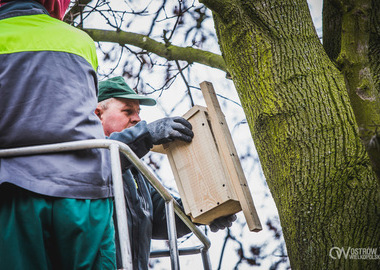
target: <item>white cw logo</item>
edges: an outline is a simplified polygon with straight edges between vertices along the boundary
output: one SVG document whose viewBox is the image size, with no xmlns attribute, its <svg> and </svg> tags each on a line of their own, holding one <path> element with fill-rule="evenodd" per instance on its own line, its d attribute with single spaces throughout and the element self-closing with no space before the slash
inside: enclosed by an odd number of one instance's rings
<svg viewBox="0 0 380 270">
<path fill-rule="evenodd" d="M 345 250 L 342 246 L 342 248 L 336 247 L 334 247 L 330 249 L 329 256 L 333 259 L 340 259 L 343 253 L 345 259 L 349 258 L 348 257 L 349 252 L 351 248 L 349 247 L 346 252 Z"/>
<path fill-rule="evenodd" d="M 380 255 L 377 255 L 377 248 L 354 248 L 348 247 L 347 250 L 343 247 L 333 247 L 330 249 L 329 256 L 333 259 L 342 259 L 340 258 L 349 259 L 355 259 L 374 260 L 378 260 L 380 259 Z"/>
</svg>

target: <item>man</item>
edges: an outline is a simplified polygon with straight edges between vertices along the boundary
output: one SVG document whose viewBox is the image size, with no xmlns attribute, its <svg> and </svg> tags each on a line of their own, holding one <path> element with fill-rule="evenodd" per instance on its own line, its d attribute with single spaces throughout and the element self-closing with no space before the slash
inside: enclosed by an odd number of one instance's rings
<svg viewBox="0 0 380 270">
<path fill-rule="evenodd" d="M 105 134 L 111 139 L 117 140 L 128 144 L 135 153 L 141 158 L 152 148 L 153 144 L 161 144 L 177 140 L 191 142 L 193 135 L 191 124 L 182 117 L 172 117 L 160 119 L 148 124 L 140 119 L 140 105 L 152 106 L 156 104 L 155 100 L 144 96 L 138 95 L 127 85 L 122 77 L 115 77 L 99 83 L 98 105 L 95 111 L 102 123 Z M 165 209 L 165 202 L 158 193 L 148 182 L 137 169 L 129 164 L 125 164 L 124 168 L 128 168 L 123 175 L 124 190 L 126 202 L 129 231 L 134 269 L 147 269 L 149 257 L 151 239 L 167 239 L 167 233 Z M 237 216 L 233 215 L 215 221 L 209 226 L 213 232 L 230 226 Z M 182 236 L 190 232 L 186 225 L 177 217 L 176 221 L 178 237 Z M 180 199 L 176 200 L 181 203 Z"/>
<path fill-rule="evenodd" d="M 9 148 L 90 139 L 100 139 L 105 138 L 101 124 L 94 112 L 97 102 L 97 60 L 94 42 L 87 34 L 61 21 L 70 1 L 66 0 L 41 0 L 37 1 L 17 0 L 0 0 L 0 148 Z M 114 229 L 112 219 L 113 204 L 111 199 L 112 191 L 107 150 L 90 150 L 0 159 L 0 265 L 2 269 L 115 269 Z"/>
</svg>

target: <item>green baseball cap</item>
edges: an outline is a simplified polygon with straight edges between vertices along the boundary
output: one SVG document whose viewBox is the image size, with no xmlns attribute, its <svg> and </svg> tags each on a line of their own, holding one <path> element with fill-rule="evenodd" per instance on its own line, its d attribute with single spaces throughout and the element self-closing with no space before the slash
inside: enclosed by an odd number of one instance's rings
<svg viewBox="0 0 380 270">
<path fill-rule="evenodd" d="M 100 81 L 98 86 L 99 90 L 98 98 L 98 102 L 111 98 L 119 98 L 134 99 L 139 100 L 140 105 L 152 106 L 156 105 L 156 101 L 154 99 L 139 95 L 128 86 L 125 81 L 123 77 L 117 76 L 104 81 Z"/>
</svg>

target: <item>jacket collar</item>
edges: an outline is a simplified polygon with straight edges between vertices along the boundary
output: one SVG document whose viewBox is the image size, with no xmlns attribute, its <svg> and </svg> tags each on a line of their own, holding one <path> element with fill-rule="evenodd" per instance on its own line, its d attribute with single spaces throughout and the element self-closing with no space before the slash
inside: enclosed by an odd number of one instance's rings
<svg viewBox="0 0 380 270">
<path fill-rule="evenodd" d="M 19 1 L 12 1 L 0 7 L 0 20 L 3 19 L 19 16 L 32 15 L 41 14 L 45 14 L 49 15 L 49 14 L 45 8 L 39 3 L 35 1 L 21 0 L 17 0 Z"/>
</svg>

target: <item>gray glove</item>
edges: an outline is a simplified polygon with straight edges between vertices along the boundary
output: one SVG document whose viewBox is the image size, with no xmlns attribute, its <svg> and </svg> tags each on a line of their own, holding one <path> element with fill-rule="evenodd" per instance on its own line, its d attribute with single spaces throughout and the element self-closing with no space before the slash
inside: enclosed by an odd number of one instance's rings
<svg viewBox="0 0 380 270">
<path fill-rule="evenodd" d="M 157 145 L 167 143 L 177 139 L 187 142 L 191 142 L 194 135 L 192 131 L 192 126 L 188 121 L 181 117 L 168 117 L 160 119 L 148 124 L 147 128 L 152 138 L 153 144 Z"/>
<path fill-rule="evenodd" d="M 218 230 L 222 230 L 226 228 L 227 227 L 231 227 L 233 222 L 237 219 L 237 216 L 235 214 L 219 218 L 214 220 L 209 226 L 211 231 L 213 232 L 217 232 Z"/>
</svg>

